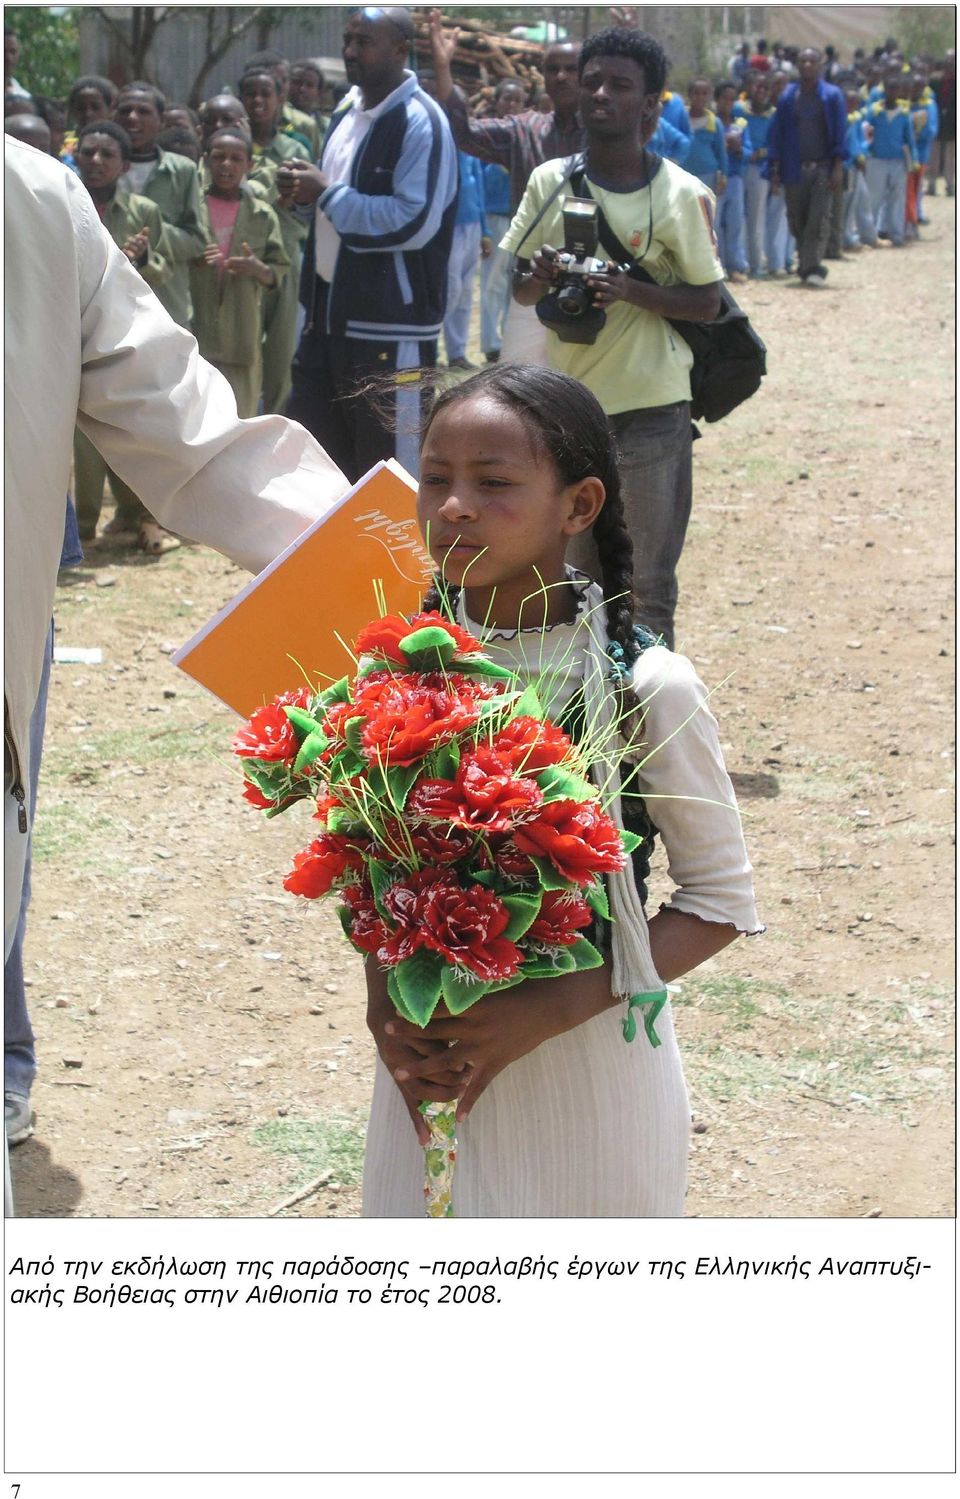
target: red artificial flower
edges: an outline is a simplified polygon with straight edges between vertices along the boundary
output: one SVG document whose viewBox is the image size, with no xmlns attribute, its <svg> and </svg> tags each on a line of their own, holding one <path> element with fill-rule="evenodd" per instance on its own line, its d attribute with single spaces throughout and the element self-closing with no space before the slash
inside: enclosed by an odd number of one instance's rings
<svg viewBox="0 0 960 1499">
<path fill-rule="evenodd" d="M 456 641 L 458 654 L 477 654 L 481 649 L 480 644 L 466 631 L 436 611 L 430 611 L 412 617 L 409 621 L 398 615 L 389 615 L 363 628 L 356 638 L 356 655 L 378 655 L 402 665 L 407 665 L 407 658 L 400 649 L 400 641 L 420 629 L 430 626 L 440 626 Z"/>
<path fill-rule="evenodd" d="M 291 698 L 293 694 L 285 694 L 282 698 L 255 710 L 246 724 L 237 732 L 232 742 L 232 748 L 239 757 L 248 757 L 268 761 L 294 761 L 299 749 L 299 740 L 292 724 L 283 710 L 283 702 Z"/>
<path fill-rule="evenodd" d="M 444 828 L 436 826 L 426 825 L 409 830 L 414 854 L 420 864 L 425 867 L 450 865 L 466 859 L 474 848 L 475 838 L 466 828 L 454 825 Z"/>
<path fill-rule="evenodd" d="M 424 946 L 442 955 L 455 966 L 465 968 L 479 978 L 491 982 L 510 977 L 518 971 L 523 957 L 516 945 L 502 935 L 509 923 L 509 912 L 495 894 L 480 885 L 463 888 L 452 871 L 422 871 L 393 886 L 383 899 L 397 927 L 378 952 L 381 962 L 390 965 L 399 962 Z"/>
<path fill-rule="evenodd" d="M 342 893 L 344 902 L 350 914 L 350 938 L 356 947 L 371 954 L 376 953 L 388 936 L 388 931 L 377 909 L 369 885 L 348 885 Z"/>
<path fill-rule="evenodd" d="M 363 854 L 357 839 L 339 835 L 324 833 L 295 855 L 293 868 L 283 881 L 284 888 L 292 893 L 314 899 L 326 894 L 347 871 L 362 872 L 364 868 Z"/>
<path fill-rule="evenodd" d="M 596 873 L 623 869 L 625 859 L 619 832 L 615 824 L 602 811 L 596 802 L 578 802 L 568 798 L 543 804 L 535 820 L 524 823 L 515 829 L 514 838 L 517 848 L 532 855 L 549 859 L 562 877 L 581 885 L 589 884 Z"/>
<path fill-rule="evenodd" d="M 488 746 L 480 746 L 476 751 L 462 758 L 455 781 L 437 779 L 424 781 L 414 788 L 407 802 L 408 816 L 492 832 L 508 832 L 522 818 L 532 816 L 543 803 L 543 794 L 534 780 L 514 774 L 509 764 L 500 759 Z"/>
<path fill-rule="evenodd" d="M 276 798 L 267 798 L 252 781 L 245 778 L 241 795 L 256 808 L 265 810 L 271 809 L 277 805 Z"/>
<path fill-rule="evenodd" d="M 438 746 L 458 736 L 475 724 L 480 713 L 476 693 L 459 692 L 454 684 L 437 677 L 441 685 L 427 685 L 432 679 L 413 677 L 413 685 L 396 678 L 392 688 L 378 691 L 376 705 L 368 714 L 361 736 L 364 752 L 369 761 L 389 766 L 407 766 L 416 762 Z"/>
<path fill-rule="evenodd" d="M 572 744 L 568 735 L 550 723 L 544 723 L 527 716 L 520 716 L 507 723 L 492 740 L 490 748 L 516 769 L 531 775 L 550 766 L 564 762 L 571 757 Z"/>
<path fill-rule="evenodd" d="M 574 944 L 578 940 L 577 931 L 592 924 L 592 912 L 586 900 L 578 892 L 548 891 L 543 894 L 539 914 L 525 936 L 549 946 L 565 946 Z"/>
<path fill-rule="evenodd" d="M 527 880 L 536 873 L 535 868 L 528 855 L 519 851 L 511 838 L 502 838 L 493 848 L 493 862 L 499 873 L 507 878 L 517 880 Z"/>
</svg>

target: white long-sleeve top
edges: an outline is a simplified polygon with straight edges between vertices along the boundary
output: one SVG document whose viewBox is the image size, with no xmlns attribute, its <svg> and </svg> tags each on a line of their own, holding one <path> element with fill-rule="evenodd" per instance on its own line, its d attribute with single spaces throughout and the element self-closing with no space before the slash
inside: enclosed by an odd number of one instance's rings
<svg viewBox="0 0 960 1499">
<path fill-rule="evenodd" d="M 194 338 L 175 324 L 103 228 L 93 202 L 77 176 L 51 157 L 5 137 L 6 296 L 5 301 L 5 738 L 17 775 L 27 785 L 28 725 L 39 687 L 43 648 L 53 609 L 75 425 L 79 426 L 161 523 L 220 550 L 251 571 L 259 571 L 338 499 L 348 486 L 344 475 L 303 428 L 277 415 L 240 421 L 228 381 L 200 357 Z"/>
</svg>

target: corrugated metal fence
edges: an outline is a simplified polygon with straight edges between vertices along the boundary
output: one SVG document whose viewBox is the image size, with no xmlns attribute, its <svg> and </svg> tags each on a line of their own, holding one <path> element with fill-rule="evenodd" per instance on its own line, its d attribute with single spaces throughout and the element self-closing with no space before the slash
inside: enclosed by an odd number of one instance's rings
<svg viewBox="0 0 960 1499">
<path fill-rule="evenodd" d="M 208 53 L 208 20 L 206 12 L 192 7 L 179 14 L 175 12 L 159 27 L 144 69 L 145 76 L 162 88 L 170 101 L 185 101 Z M 329 74 L 335 80 L 342 76 L 341 41 L 344 24 L 351 7 L 318 5 L 272 9 L 280 22 L 271 29 L 265 45 L 292 60 L 308 56 L 328 60 Z M 118 83 L 130 80 L 129 56 L 109 26 L 91 7 L 78 8 L 82 72 L 108 76 Z M 247 58 L 262 47 L 256 23 L 236 42 L 231 45 L 203 82 L 202 98 L 226 88 L 234 91 Z M 251 12 L 251 7 L 212 7 L 215 39 L 222 37 L 228 14 L 236 22 Z M 106 7 L 109 19 L 129 36 L 131 31 L 130 7 Z"/>
</svg>

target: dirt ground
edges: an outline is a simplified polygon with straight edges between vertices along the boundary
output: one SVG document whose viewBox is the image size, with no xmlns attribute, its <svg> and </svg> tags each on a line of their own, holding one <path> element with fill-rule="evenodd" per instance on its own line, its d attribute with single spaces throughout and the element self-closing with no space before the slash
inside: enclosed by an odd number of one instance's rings
<svg viewBox="0 0 960 1499">
<path fill-rule="evenodd" d="M 674 999 L 694 1113 L 688 1213 L 706 1216 L 939 1216 L 953 1212 L 953 780 L 954 202 L 938 198 L 922 243 L 831 264 L 828 288 L 815 295 L 791 283 L 751 283 L 741 297 L 769 348 L 769 375 L 760 394 L 696 444 L 694 513 L 682 565 L 678 641 L 708 682 L 741 802 L 767 934 L 739 943 L 684 981 Z M 11 1156 L 18 1213 L 30 1216 L 349 1216 L 358 1213 L 363 1130 L 373 1071 L 358 961 L 343 941 L 334 913 L 286 895 L 279 883 L 310 825 L 293 815 L 268 824 L 242 802 L 228 747 L 235 719 L 169 663 L 168 655 L 237 590 L 245 577 L 213 552 L 187 545 L 157 561 L 104 548 L 62 578 L 56 606 L 59 644 L 103 648 L 102 665 L 55 667 L 44 756 L 27 947 L 28 991 L 41 1067 L 35 1087 L 36 1135 Z"/>
</svg>

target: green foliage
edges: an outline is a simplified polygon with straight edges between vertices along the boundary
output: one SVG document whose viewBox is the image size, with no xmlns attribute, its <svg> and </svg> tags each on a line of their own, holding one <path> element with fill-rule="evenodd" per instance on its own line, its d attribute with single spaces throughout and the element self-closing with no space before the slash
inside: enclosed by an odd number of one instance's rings
<svg viewBox="0 0 960 1499">
<path fill-rule="evenodd" d="M 936 61 L 942 59 L 948 49 L 955 48 L 956 10 L 955 6 L 939 5 L 919 5 L 898 7 L 896 22 L 892 31 L 905 55 L 908 59 L 919 53 L 930 53 Z"/>
<path fill-rule="evenodd" d="M 349 1116 L 335 1116 L 313 1120 L 288 1118 L 269 1121 L 254 1131 L 253 1138 L 255 1143 L 277 1154 L 292 1158 L 291 1164 L 295 1164 L 294 1186 L 329 1171 L 344 1186 L 358 1185 L 361 1179 L 364 1144 L 364 1123 L 359 1115 Z"/>
<path fill-rule="evenodd" d="M 4 23 L 16 32 L 20 46 L 20 56 L 15 75 L 22 86 L 34 92 L 65 101 L 71 85 L 80 74 L 80 50 L 75 8 L 57 9 L 56 14 L 50 7 L 6 6 L 4 12 Z"/>
</svg>

